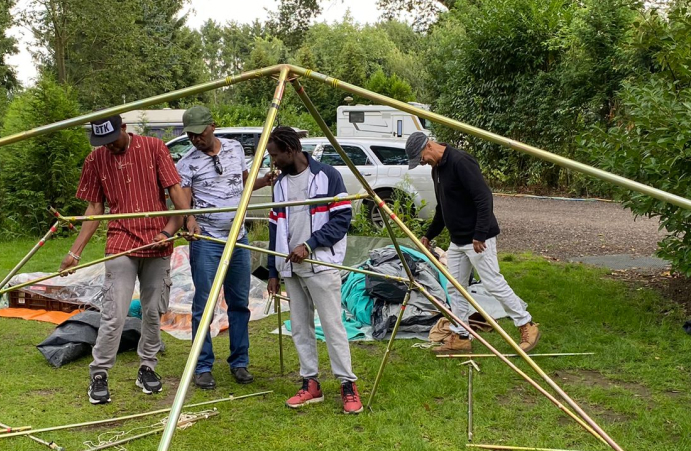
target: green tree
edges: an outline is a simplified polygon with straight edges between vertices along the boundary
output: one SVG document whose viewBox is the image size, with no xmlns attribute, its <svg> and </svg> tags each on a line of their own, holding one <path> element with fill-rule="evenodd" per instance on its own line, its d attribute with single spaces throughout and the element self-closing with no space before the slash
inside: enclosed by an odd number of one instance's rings
<svg viewBox="0 0 691 451">
<path fill-rule="evenodd" d="M 365 88 L 383 95 L 405 102 L 413 101 L 415 98 L 412 92 L 412 89 L 408 83 L 401 79 L 395 74 L 388 78 L 381 69 L 380 69 L 373 74 L 365 84 Z"/>
<path fill-rule="evenodd" d="M 7 31 L 13 24 L 11 9 L 15 5 L 15 0 L 7 0 L 0 3 L 0 86 L 7 92 L 11 92 L 19 86 L 15 70 L 6 63 L 6 57 L 17 53 L 16 39 L 7 35 Z"/>
<path fill-rule="evenodd" d="M 0 217 L 3 229 L 32 234 L 44 233 L 52 218 L 45 207 L 52 206 L 65 214 L 78 214 L 83 208 L 82 203 L 74 197 L 79 179 L 82 162 L 91 149 L 84 128 L 73 128 L 37 137 L 0 148 Z M 80 114 L 75 92 L 66 85 L 59 85 L 49 77 L 44 77 L 33 87 L 16 97 L 9 106 L 2 131 L 5 136 L 50 123 L 74 117 Z"/>
<path fill-rule="evenodd" d="M 284 42 L 289 49 L 297 49 L 303 42 L 308 29 L 309 29 L 312 18 L 319 16 L 322 11 L 321 0 L 279 0 L 277 10 L 269 13 L 269 17 L 268 26 L 276 36 Z"/>
<path fill-rule="evenodd" d="M 90 110 L 146 97 L 195 84 L 202 78 L 203 66 L 200 37 L 185 26 L 185 17 L 176 18 L 186 0 L 125 0 L 121 2 L 90 2 L 86 0 L 33 0 L 32 5 L 22 20 L 31 27 L 36 42 L 42 50 L 36 55 L 42 71 L 55 74 L 57 82 L 75 86 L 81 104 Z"/>
<path fill-rule="evenodd" d="M 469 0 L 460 2 L 455 10 L 442 18 L 431 34 L 427 59 L 430 79 L 429 88 L 435 101 L 434 111 L 481 128 L 572 158 L 576 152 L 576 136 L 591 124 L 609 121 L 614 93 L 623 80 L 635 70 L 623 49 L 628 43 L 627 33 L 637 14 L 637 4 L 624 0 L 588 0 L 578 3 L 562 0 L 541 1 L 533 0 Z M 478 157 L 489 179 L 500 184 L 576 188 L 572 174 L 545 162 L 503 147 L 443 129 L 437 129 L 440 138 L 463 145 Z"/>
<path fill-rule="evenodd" d="M 415 18 L 414 23 L 417 29 L 425 30 L 431 26 L 437 19 L 440 13 L 453 9 L 457 2 L 454 0 L 377 0 L 377 5 L 383 12 L 383 17 L 387 19 L 392 19 L 400 17 L 405 13 Z"/>
<path fill-rule="evenodd" d="M 424 78 L 424 67 L 418 72 L 408 70 L 399 72 L 398 69 L 405 67 L 406 63 L 415 59 L 415 55 L 406 53 L 407 49 L 399 49 L 386 28 L 379 26 L 362 26 L 354 23 L 350 15 L 346 15 L 342 22 L 331 25 L 323 23 L 316 24 L 311 27 L 303 44 L 291 61 L 298 65 L 316 70 L 355 85 L 365 86 L 371 78 L 380 71 L 387 80 L 384 84 L 387 90 L 391 87 L 388 79 L 397 73 L 394 83 L 397 94 L 402 98 L 417 97 L 412 83 Z M 332 125 L 336 119 L 336 108 L 343 103 L 347 94 L 330 86 L 304 79 L 305 89 L 319 110 L 327 124 Z M 365 103 L 365 99 L 356 99 L 356 102 Z M 405 39 L 398 41 L 404 46 Z M 404 92 L 410 87 L 411 94 Z M 383 89 L 383 85 L 374 90 Z"/>
<path fill-rule="evenodd" d="M 634 40 L 638 56 L 649 63 L 646 69 L 626 83 L 618 94 L 611 127 L 595 126 L 583 136 L 581 143 L 584 151 L 602 168 L 632 179 L 686 198 L 691 197 L 691 10 L 685 1 L 676 1 L 665 11 L 649 10 L 637 24 Z M 659 218 L 668 235 L 659 243 L 658 255 L 671 261 L 676 271 L 691 277 L 691 234 L 687 233 L 691 226 L 691 212 L 651 197 L 621 189 L 616 192 L 627 208 L 637 215 Z"/>
</svg>

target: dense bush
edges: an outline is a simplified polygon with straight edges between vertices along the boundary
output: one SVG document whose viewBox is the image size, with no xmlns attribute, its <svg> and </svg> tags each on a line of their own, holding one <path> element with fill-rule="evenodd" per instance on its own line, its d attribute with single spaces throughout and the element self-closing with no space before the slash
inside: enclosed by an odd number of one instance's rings
<svg viewBox="0 0 691 451">
<path fill-rule="evenodd" d="M 613 96 L 622 79 L 633 70 L 621 48 L 637 12 L 635 3 L 625 0 L 587 0 L 583 2 L 518 0 L 463 1 L 435 27 L 429 41 L 428 65 L 435 112 L 507 137 L 571 158 L 575 156 L 576 138 L 589 124 L 606 122 L 609 118 Z M 441 139 L 460 144 L 477 157 L 491 183 L 515 187 L 532 186 L 578 190 L 582 187 L 560 168 L 525 154 L 439 127 L 435 130 Z"/>
<path fill-rule="evenodd" d="M 691 198 L 691 12 L 684 2 L 678 2 L 663 16 L 652 10 L 637 26 L 637 41 L 644 58 L 648 61 L 650 70 L 625 84 L 618 97 L 619 106 L 614 117 L 614 127 L 596 127 L 584 135 L 581 142 L 584 149 L 605 169 L 626 177 L 686 198 Z M 691 228 L 691 211 L 636 193 L 621 189 L 617 196 L 637 215 L 659 217 L 668 234 L 659 244 L 658 255 L 671 261 L 676 270 L 691 277 L 691 234 L 686 234 Z"/>
<path fill-rule="evenodd" d="M 0 220 L 4 234 L 19 233 L 41 234 L 47 231 L 51 217 L 46 207 L 52 206 L 64 214 L 77 214 L 82 212 L 84 204 L 75 197 L 82 162 L 91 149 L 84 128 L 73 128 L 36 137 L 0 148 Z M 51 78 L 44 78 L 33 87 L 15 98 L 9 106 L 4 121 L 2 135 L 6 136 L 76 116 L 80 113 L 74 94 L 69 88 L 57 85 Z"/>
</svg>

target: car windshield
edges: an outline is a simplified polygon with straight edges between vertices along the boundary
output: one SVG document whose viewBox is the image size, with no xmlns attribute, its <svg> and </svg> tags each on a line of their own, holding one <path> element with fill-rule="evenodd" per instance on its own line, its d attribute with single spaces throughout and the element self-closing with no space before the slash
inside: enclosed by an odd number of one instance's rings
<svg viewBox="0 0 691 451">
<path fill-rule="evenodd" d="M 191 141 L 186 137 L 185 137 L 173 143 L 169 143 L 168 146 L 172 159 L 176 162 L 181 158 L 193 147 Z"/>
</svg>

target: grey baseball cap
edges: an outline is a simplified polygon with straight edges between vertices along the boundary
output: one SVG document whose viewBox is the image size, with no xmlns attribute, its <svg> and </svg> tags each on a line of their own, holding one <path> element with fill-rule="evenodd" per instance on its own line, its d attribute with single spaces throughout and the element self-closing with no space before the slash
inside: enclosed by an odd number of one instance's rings
<svg viewBox="0 0 691 451">
<path fill-rule="evenodd" d="M 423 133 L 418 131 L 411 134 L 408 138 L 406 142 L 405 149 L 409 162 L 409 169 L 412 169 L 416 167 L 420 164 L 422 152 L 429 140 L 428 136 Z"/>
</svg>

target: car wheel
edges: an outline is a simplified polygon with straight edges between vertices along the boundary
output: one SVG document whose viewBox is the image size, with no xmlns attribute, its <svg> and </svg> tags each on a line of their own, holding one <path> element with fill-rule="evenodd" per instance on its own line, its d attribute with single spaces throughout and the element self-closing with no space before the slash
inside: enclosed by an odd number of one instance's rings
<svg viewBox="0 0 691 451">
<path fill-rule="evenodd" d="M 365 203 L 365 208 L 367 208 L 367 216 L 370 222 L 379 230 L 384 229 L 384 224 L 379 208 L 377 208 L 373 202 L 369 201 Z M 388 206 L 392 207 L 394 203 L 393 195 L 393 191 L 389 189 L 386 189 L 375 192 Z"/>
</svg>

